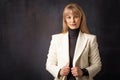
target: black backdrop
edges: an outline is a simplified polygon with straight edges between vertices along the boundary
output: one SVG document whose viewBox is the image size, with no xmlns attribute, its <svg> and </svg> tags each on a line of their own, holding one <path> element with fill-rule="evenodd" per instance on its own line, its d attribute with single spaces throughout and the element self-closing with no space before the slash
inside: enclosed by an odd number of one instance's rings
<svg viewBox="0 0 120 80">
<path fill-rule="evenodd" d="M 100 53 L 103 65 L 101 72 L 95 77 L 95 80 L 116 80 L 116 78 L 119 78 L 120 74 L 120 57 L 120 41 L 119 37 L 120 31 L 120 24 L 119 20 L 120 16 L 120 0 L 0 0 L 0 80 L 51 80 L 53 79 L 52 75 L 47 72 L 45 68 L 45 64 L 51 36 L 53 34 L 61 32 L 62 26 L 62 12 L 65 5 L 70 2 L 75 2 L 82 6 L 85 12 L 87 19 L 87 23 L 89 30 L 90 28 L 91 33 L 97 35 L 99 45 Z"/>
</svg>

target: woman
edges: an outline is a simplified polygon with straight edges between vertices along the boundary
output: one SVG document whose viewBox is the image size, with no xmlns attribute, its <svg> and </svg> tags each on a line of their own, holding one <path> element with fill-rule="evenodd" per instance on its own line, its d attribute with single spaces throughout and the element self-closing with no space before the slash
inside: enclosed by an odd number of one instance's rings
<svg viewBox="0 0 120 80">
<path fill-rule="evenodd" d="M 85 15 L 81 7 L 77 4 L 71 3 L 72 4 L 68 4 L 64 9 L 63 14 L 63 32 L 59 34 L 56 34 L 52 35 L 52 38 L 51 43 L 49 49 L 48 55 L 46 63 L 46 68 L 55 78 L 55 80 L 93 80 L 93 78 L 101 69 L 101 61 L 98 48 L 98 44 L 96 38 L 96 36 L 89 33 L 88 29 L 86 25 L 86 22 Z"/>
</svg>

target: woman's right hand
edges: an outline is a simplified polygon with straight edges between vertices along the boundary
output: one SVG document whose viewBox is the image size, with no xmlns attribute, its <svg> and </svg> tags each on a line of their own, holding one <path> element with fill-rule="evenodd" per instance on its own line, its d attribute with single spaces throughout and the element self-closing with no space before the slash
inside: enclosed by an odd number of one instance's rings
<svg viewBox="0 0 120 80">
<path fill-rule="evenodd" d="M 60 71 L 60 76 L 67 76 L 69 74 L 70 70 L 70 69 L 69 65 L 67 65 L 63 67 Z"/>
</svg>

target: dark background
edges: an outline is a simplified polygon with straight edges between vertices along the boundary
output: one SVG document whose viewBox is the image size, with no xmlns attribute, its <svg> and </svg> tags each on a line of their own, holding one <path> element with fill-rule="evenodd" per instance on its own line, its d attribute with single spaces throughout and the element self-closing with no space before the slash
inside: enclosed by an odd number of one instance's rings
<svg viewBox="0 0 120 80">
<path fill-rule="evenodd" d="M 53 78 L 51 74 L 47 72 L 45 68 L 45 64 L 51 37 L 51 35 L 57 33 L 61 32 L 62 26 L 62 13 L 64 6 L 70 2 L 75 2 L 82 6 L 85 12 L 87 19 L 87 24 L 89 29 L 91 33 L 97 35 L 99 46 L 100 53 L 102 61 L 102 69 L 100 73 L 95 77 L 95 80 L 117 80 L 118 77 L 119 79 L 120 73 L 120 38 L 119 40 L 120 32 L 120 19 L 120 0 L 0 0 L 0 80 L 52 80 Z"/>
</svg>

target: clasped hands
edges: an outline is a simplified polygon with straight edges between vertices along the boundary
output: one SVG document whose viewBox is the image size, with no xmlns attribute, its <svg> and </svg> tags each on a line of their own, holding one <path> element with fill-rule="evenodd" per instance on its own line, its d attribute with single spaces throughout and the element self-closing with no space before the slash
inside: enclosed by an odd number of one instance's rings
<svg viewBox="0 0 120 80">
<path fill-rule="evenodd" d="M 58 75 L 62 76 L 66 76 L 71 72 L 74 77 L 82 77 L 83 73 L 81 69 L 79 68 L 81 67 L 74 67 L 70 68 L 69 65 L 64 66 L 60 71 L 60 74 Z"/>
</svg>

